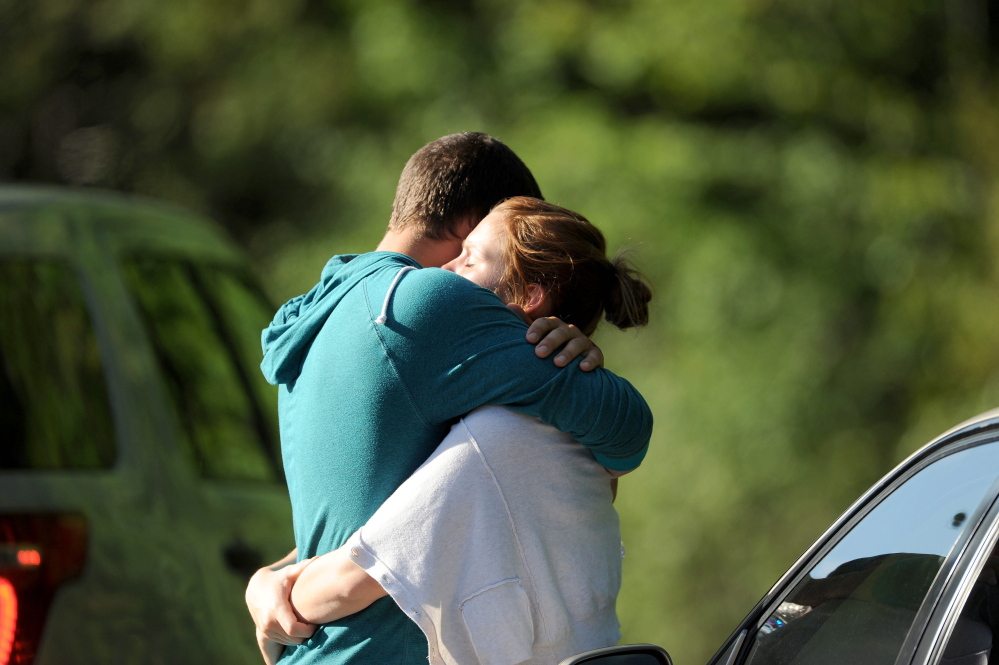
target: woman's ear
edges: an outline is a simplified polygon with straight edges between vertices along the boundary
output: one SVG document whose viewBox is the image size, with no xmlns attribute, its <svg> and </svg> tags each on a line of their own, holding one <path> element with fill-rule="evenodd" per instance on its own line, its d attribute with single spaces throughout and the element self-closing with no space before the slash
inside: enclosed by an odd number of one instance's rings
<svg viewBox="0 0 999 665">
<path fill-rule="evenodd" d="M 527 284 L 527 303 L 523 305 L 523 311 L 533 319 L 551 315 L 552 306 L 545 288 L 539 284 L 535 283 Z"/>
</svg>

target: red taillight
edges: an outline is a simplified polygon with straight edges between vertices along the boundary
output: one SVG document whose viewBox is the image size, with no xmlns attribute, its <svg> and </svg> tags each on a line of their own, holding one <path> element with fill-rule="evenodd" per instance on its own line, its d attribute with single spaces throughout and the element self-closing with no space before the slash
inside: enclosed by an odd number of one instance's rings
<svg viewBox="0 0 999 665">
<path fill-rule="evenodd" d="M 38 647 L 48 610 L 59 586 L 79 575 L 82 570 L 86 554 L 87 529 L 85 519 L 78 515 L 7 515 L 0 515 L 0 665 L 27 665 L 32 662 Z"/>
<path fill-rule="evenodd" d="M 40 553 L 35 549 L 22 549 L 17 551 L 16 558 L 19 565 L 26 566 L 39 566 L 41 563 Z"/>
<path fill-rule="evenodd" d="M 0 576 L 0 663 L 5 664 L 9 662 L 14 639 L 14 635 L 17 621 L 17 598 L 12 583 Z"/>
</svg>

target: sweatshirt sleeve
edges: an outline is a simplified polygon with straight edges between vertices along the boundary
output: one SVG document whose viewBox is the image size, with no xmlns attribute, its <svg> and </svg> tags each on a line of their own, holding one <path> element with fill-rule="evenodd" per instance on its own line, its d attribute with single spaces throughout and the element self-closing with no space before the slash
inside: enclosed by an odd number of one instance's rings
<svg viewBox="0 0 999 665">
<path fill-rule="evenodd" d="M 629 382 L 602 368 L 588 373 L 578 369 L 579 358 L 561 370 L 549 358 L 541 359 L 535 355 L 534 346 L 525 341 L 527 326 L 492 293 L 452 273 L 437 269 L 425 269 L 408 273 L 393 296 L 392 312 L 381 333 L 387 351 L 420 414 L 429 423 L 450 421 L 486 404 L 501 405 L 537 417 L 587 446 L 602 465 L 617 472 L 635 469 L 645 456 L 652 429 L 652 414 L 645 400 Z"/>
<path fill-rule="evenodd" d="M 346 541 L 350 558 L 378 582 L 408 616 L 421 627 L 428 640 L 432 663 L 520 663 L 531 659 L 535 632 L 527 593 L 520 581 L 525 565 L 512 520 L 501 491 L 463 422 L 458 422 L 431 457 L 384 502 L 362 528 Z"/>
</svg>

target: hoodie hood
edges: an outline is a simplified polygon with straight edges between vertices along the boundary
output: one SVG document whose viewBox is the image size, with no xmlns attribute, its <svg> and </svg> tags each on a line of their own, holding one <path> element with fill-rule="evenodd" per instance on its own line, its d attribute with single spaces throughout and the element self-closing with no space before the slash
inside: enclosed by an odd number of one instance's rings
<svg viewBox="0 0 999 665">
<path fill-rule="evenodd" d="M 306 352 L 330 315 L 345 295 L 367 276 L 387 266 L 404 266 L 421 267 L 418 262 L 407 256 L 391 252 L 372 252 L 359 255 L 338 255 L 331 258 L 323 269 L 319 283 L 307 293 L 290 300 L 279 308 L 269 326 L 262 333 L 261 341 L 264 356 L 261 365 L 262 373 L 268 382 L 275 385 L 291 383 L 298 378 Z"/>
</svg>

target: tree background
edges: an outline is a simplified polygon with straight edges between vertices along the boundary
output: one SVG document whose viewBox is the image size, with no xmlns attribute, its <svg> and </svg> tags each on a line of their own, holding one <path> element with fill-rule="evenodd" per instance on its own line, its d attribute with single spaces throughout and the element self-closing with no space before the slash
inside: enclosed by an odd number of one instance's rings
<svg viewBox="0 0 999 665">
<path fill-rule="evenodd" d="M 215 217 L 245 247 L 275 302 L 309 289 L 329 254 L 373 249 L 387 222 L 397 176 L 411 152 L 452 131 L 482 130 L 501 138 L 530 165 L 549 200 L 582 212 L 604 229 L 612 247 L 630 247 L 655 286 L 653 321 L 643 332 L 598 332 L 610 368 L 628 377 L 648 397 L 657 419 L 652 448 L 644 468 L 623 480 L 618 501 L 627 552 L 619 610 L 626 640 L 666 645 L 679 665 L 702 664 L 788 565 L 860 492 L 916 448 L 955 423 L 999 404 L 999 273 L 999 124 L 996 72 L 999 61 L 999 4 L 993 0 L 670 0 L 217 0 L 0 0 L 0 179 L 104 187 L 172 201 Z"/>
</svg>

